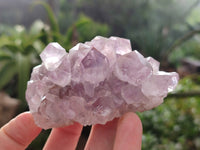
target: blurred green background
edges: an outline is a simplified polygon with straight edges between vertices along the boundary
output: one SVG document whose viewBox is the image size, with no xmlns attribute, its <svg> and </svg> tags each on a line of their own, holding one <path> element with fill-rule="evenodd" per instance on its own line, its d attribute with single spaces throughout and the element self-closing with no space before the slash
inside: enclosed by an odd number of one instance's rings
<svg viewBox="0 0 200 150">
<path fill-rule="evenodd" d="M 97 35 L 108 37 L 111 36 L 118 36 L 130 39 L 132 44 L 132 48 L 138 50 L 145 56 L 151 56 L 161 62 L 161 70 L 170 71 L 177 71 L 181 78 L 178 86 L 174 92 L 169 94 L 164 103 L 155 109 L 142 113 L 138 113 L 143 123 L 143 139 L 142 150 L 196 150 L 200 149 L 200 0 L 106 0 L 45 0 L 41 1 L 33 0 L 0 0 L 0 90 L 2 95 L 0 99 L 0 127 L 13 117 L 19 113 L 29 109 L 25 100 L 25 93 L 27 81 L 29 80 L 32 68 L 41 63 L 39 55 L 46 45 L 50 42 L 54 41 L 58 42 L 67 50 L 79 42 L 84 42 L 92 39 Z M 38 138 L 26 149 L 30 150 L 38 150 L 43 146 L 50 130 L 42 132 Z M 85 127 L 77 149 L 82 149 L 89 133 L 90 127 Z"/>
</svg>

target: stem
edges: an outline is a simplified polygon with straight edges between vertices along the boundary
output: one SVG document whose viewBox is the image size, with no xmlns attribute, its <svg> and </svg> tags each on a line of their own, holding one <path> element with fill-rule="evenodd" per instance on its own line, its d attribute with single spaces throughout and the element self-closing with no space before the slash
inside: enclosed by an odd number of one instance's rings
<svg viewBox="0 0 200 150">
<path fill-rule="evenodd" d="M 192 97 L 200 97 L 200 91 L 191 91 L 191 92 L 177 93 L 172 93 L 168 94 L 167 98 L 179 98 Z"/>
<path fill-rule="evenodd" d="M 182 37 L 181 38 L 176 40 L 168 50 L 167 50 L 165 55 L 164 56 L 164 60 L 168 60 L 167 59 L 169 55 L 172 51 L 183 43 L 191 38 L 195 35 L 199 33 L 200 33 L 200 29 L 196 30 L 190 32 L 186 34 Z"/>
</svg>

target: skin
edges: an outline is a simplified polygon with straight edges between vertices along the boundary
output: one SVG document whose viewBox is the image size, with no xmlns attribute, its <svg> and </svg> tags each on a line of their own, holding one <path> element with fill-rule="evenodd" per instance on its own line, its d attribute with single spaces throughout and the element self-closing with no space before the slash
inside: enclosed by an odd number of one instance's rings
<svg viewBox="0 0 200 150">
<path fill-rule="evenodd" d="M 120 118 L 115 119 L 111 121 L 104 125 L 97 125 L 99 124 L 93 126 L 88 140 L 85 147 L 85 150 L 128 150 L 141 150 L 142 132 L 142 124 L 139 118 L 136 114 L 132 113 L 127 113 Z M 15 150 L 22 150 L 26 149 L 31 142 L 38 136 L 42 129 L 36 126 L 32 116 L 28 111 L 19 115 L 13 119 L 8 123 L 0 129 L 0 150 L 6 150 L 10 149 Z M 74 123 L 73 125 L 59 128 L 54 128 L 51 133 L 43 149 L 46 150 L 75 150 L 82 130 L 82 126 L 78 123 Z"/>
</svg>

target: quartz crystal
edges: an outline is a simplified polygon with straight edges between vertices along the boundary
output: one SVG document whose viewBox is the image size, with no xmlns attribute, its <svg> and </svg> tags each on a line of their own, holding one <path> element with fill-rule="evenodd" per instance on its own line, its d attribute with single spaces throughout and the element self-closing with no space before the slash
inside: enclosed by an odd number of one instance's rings
<svg viewBox="0 0 200 150">
<path fill-rule="evenodd" d="M 83 125 L 104 124 L 116 117 L 119 117 L 125 113 L 130 111 L 135 112 L 139 111 L 140 112 L 149 110 L 161 104 L 169 92 L 173 91 L 177 84 L 179 79 L 178 74 L 174 72 L 170 73 L 159 71 L 159 62 L 151 57 L 144 58 L 138 51 L 132 51 L 130 41 L 126 39 L 115 37 L 105 38 L 97 35 L 92 41 L 78 44 L 74 47 L 70 49 L 68 54 L 58 43 L 50 43 L 40 55 L 42 62 L 42 64 L 34 68 L 30 80 L 27 85 L 26 98 L 31 112 L 37 125 L 45 129 L 63 126 L 78 122 Z"/>
</svg>

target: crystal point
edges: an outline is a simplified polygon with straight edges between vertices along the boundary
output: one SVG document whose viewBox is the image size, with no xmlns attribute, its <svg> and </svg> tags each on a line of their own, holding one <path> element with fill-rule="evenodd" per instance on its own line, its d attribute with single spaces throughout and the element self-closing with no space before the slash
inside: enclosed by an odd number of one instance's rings
<svg viewBox="0 0 200 150">
<path fill-rule="evenodd" d="M 137 51 L 132 51 L 131 47 L 130 40 L 117 37 L 112 37 L 108 38 L 97 36 L 91 41 L 84 43 L 80 43 L 70 49 L 69 54 L 57 43 L 50 43 L 40 55 L 42 60 L 42 64 L 34 68 L 30 80 L 27 85 L 26 98 L 31 112 L 37 125 L 45 129 L 64 126 L 72 124 L 74 122 L 78 122 L 83 125 L 104 124 L 116 117 L 119 117 L 125 113 L 130 111 L 134 112 L 138 111 L 142 112 L 143 111 L 149 110 L 161 104 L 169 92 L 173 91 L 178 83 L 178 74 L 174 72 L 170 73 L 159 71 L 159 62 L 152 58 L 151 57 L 145 58 Z"/>
<path fill-rule="evenodd" d="M 62 62 L 62 58 L 64 57 L 66 53 L 65 49 L 58 44 L 59 43 L 54 42 L 49 44 L 48 44 L 46 48 L 44 50 L 40 55 L 41 58 L 47 70 L 52 71 L 56 69 L 61 63 Z"/>
</svg>

